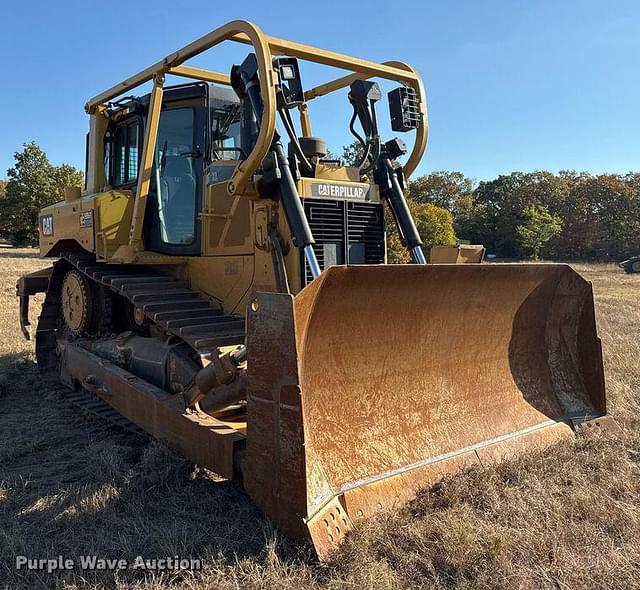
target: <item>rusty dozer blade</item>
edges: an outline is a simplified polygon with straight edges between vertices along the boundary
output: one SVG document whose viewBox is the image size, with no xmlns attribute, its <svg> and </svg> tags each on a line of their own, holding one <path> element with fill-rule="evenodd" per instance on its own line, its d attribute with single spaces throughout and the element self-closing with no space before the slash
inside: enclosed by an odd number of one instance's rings
<svg viewBox="0 0 640 590">
<path fill-rule="evenodd" d="M 295 536 L 309 536 L 320 556 L 325 556 L 344 536 L 353 520 L 397 505 L 413 497 L 417 490 L 462 467 L 493 460 L 559 439 L 582 421 L 606 415 L 601 347 L 596 332 L 591 285 L 566 265 L 536 264 L 494 264 L 482 265 L 332 266 L 296 296 L 260 292 L 249 307 L 247 334 L 249 376 L 247 445 L 244 478 L 246 491 L 280 528 Z"/>
</svg>

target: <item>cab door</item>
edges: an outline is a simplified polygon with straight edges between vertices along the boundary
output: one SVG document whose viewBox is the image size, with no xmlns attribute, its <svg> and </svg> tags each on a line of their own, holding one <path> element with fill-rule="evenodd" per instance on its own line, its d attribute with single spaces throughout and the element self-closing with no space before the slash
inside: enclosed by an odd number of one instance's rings
<svg viewBox="0 0 640 590">
<path fill-rule="evenodd" d="M 151 181 L 151 186 L 145 214 L 145 243 L 148 250 L 171 255 L 199 255 L 201 251 L 201 226 L 199 214 L 202 209 L 202 193 L 205 150 L 205 97 L 182 100 L 171 100 L 169 92 L 161 110 Z"/>
</svg>

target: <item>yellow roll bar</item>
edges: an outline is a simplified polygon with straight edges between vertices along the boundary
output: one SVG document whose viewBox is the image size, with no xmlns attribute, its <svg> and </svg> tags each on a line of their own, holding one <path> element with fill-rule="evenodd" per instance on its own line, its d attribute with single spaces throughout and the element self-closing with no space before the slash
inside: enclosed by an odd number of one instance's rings
<svg viewBox="0 0 640 590">
<path fill-rule="evenodd" d="M 235 20 L 210 32 L 140 72 L 90 99 L 84 107 L 89 114 L 95 114 L 109 101 L 150 80 L 154 81 L 153 97 L 161 100 L 164 74 L 170 74 L 209 82 L 230 85 L 229 75 L 184 65 L 186 61 L 225 41 L 232 41 L 252 45 L 257 59 L 261 95 L 264 105 L 259 134 L 254 148 L 245 160 L 240 161 L 227 185 L 230 194 L 242 191 L 266 155 L 272 142 L 276 126 L 276 93 L 277 75 L 272 66 L 272 55 L 287 55 L 300 59 L 346 70 L 352 73 L 311 89 L 304 94 L 307 101 L 349 86 L 354 80 L 378 77 L 394 81 L 411 87 L 416 91 L 420 109 L 420 116 L 414 145 L 405 167 L 405 173 L 407 177 L 415 170 L 426 148 L 428 136 L 428 120 L 425 94 L 421 78 L 411 66 L 400 62 L 392 61 L 377 63 L 265 35 L 257 25 L 244 20 Z M 159 120 L 159 104 L 152 104 L 157 108 L 156 116 L 148 117 L 143 150 L 143 163 L 138 180 L 136 205 L 131 227 L 130 246 L 139 243 L 150 181 L 151 167 Z M 305 134 L 311 133 L 307 105 L 303 104 L 300 109 L 301 125 Z"/>
</svg>

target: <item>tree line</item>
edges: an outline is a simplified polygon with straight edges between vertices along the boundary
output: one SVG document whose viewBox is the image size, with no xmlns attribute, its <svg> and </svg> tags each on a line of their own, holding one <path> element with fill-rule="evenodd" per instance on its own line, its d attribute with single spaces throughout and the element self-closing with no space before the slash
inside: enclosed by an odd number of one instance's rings
<svg viewBox="0 0 640 590">
<path fill-rule="evenodd" d="M 542 258 L 552 260 L 590 260 L 613 261 L 640 254 L 640 173 L 594 175 L 584 172 L 563 171 L 557 174 L 541 171 L 527 173 L 515 172 L 487 181 L 476 182 L 458 171 L 435 171 L 409 182 L 406 190 L 409 206 L 426 247 L 438 244 L 453 244 L 462 240 L 485 245 L 490 253 L 502 258 Z M 7 181 L 0 181 L 0 238 L 17 245 L 37 245 L 37 222 L 39 209 L 63 198 L 64 186 L 83 186 L 83 173 L 68 164 L 53 166 L 45 153 L 35 142 L 30 142 L 14 155 L 15 163 L 7 172 Z M 389 217 L 387 221 L 390 262 L 406 262 L 408 258 Z M 344 147 L 342 158 L 347 163 L 357 160 L 357 144 Z"/>
<path fill-rule="evenodd" d="M 64 187 L 69 186 L 83 187 L 84 179 L 83 173 L 69 164 L 55 166 L 50 163 L 46 154 L 34 141 L 23 146 L 23 150 L 14 154 L 15 163 L 7 172 L 7 180 L 0 181 L 0 239 L 8 241 L 15 246 L 33 246 L 38 244 L 38 214 L 40 209 L 64 198 Z"/>
<path fill-rule="evenodd" d="M 562 171 L 557 174 L 540 170 L 528 173 L 518 172 L 499 176 L 495 179 L 476 183 L 460 172 L 438 171 L 423 176 L 409 183 L 408 198 L 417 203 L 428 203 L 449 211 L 452 217 L 452 225 L 457 238 L 486 245 L 488 252 L 504 258 L 542 258 L 552 260 L 582 260 L 615 261 L 640 253 L 640 173 L 594 175 L 584 172 Z"/>
</svg>

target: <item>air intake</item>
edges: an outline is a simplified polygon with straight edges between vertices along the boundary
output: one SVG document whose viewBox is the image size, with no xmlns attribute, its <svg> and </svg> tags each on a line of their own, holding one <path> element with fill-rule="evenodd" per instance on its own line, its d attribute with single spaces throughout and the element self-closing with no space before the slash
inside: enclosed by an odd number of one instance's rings
<svg viewBox="0 0 640 590">
<path fill-rule="evenodd" d="M 384 264 L 385 249 L 384 244 L 384 218 L 382 205 L 378 204 L 349 202 L 324 199 L 303 199 L 304 209 L 316 243 L 313 247 L 322 271 L 332 265 L 351 264 Z M 313 279 L 308 265 L 303 261 L 304 266 L 303 270 L 304 284 L 308 284 Z"/>
</svg>

